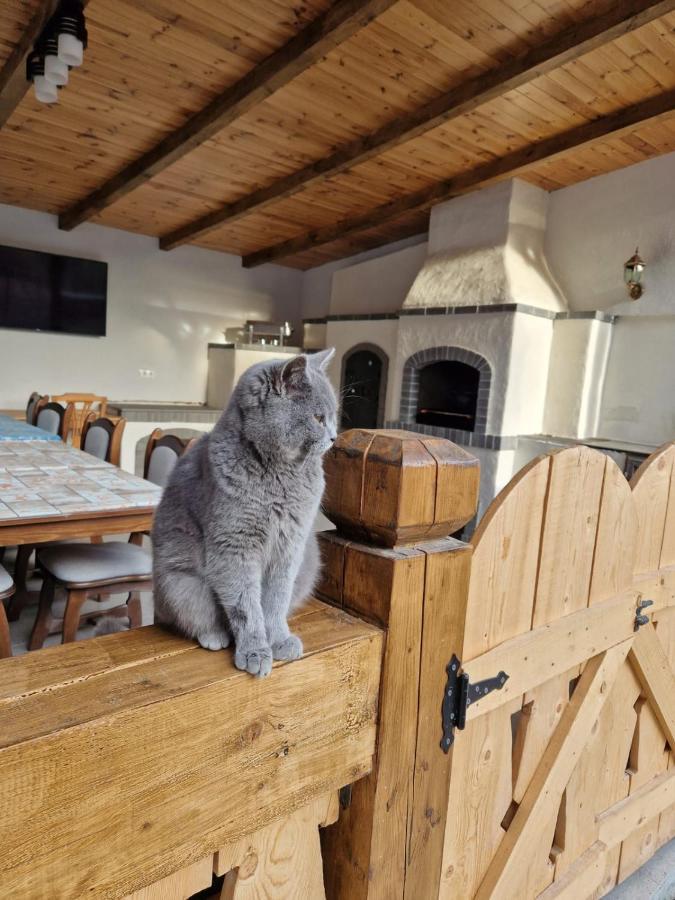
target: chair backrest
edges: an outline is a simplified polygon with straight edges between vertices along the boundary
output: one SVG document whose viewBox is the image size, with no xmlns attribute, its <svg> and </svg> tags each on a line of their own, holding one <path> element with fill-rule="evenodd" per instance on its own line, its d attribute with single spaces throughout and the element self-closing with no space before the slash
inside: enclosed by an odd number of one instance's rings
<svg viewBox="0 0 675 900">
<path fill-rule="evenodd" d="M 26 408 L 26 413 L 25 417 L 28 424 L 33 425 L 35 424 L 36 412 L 36 406 L 41 397 L 41 395 L 37 392 L 33 392 L 30 396 Z"/>
<path fill-rule="evenodd" d="M 178 460 L 191 446 L 197 440 L 193 438 L 181 438 L 174 434 L 164 432 L 160 429 L 155 429 L 150 435 L 146 449 L 143 477 L 148 480 L 162 487 L 166 485 L 172 470 Z"/>
<path fill-rule="evenodd" d="M 72 432 L 72 442 L 74 447 L 80 447 L 82 442 L 82 433 L 85 420 L 93 412 L 102 417 L 106 416 L 107 406 L 107 397 L 88 393 L 65 393 L 60 395 L 54 395 L 52 399 L 72 406 L 73 412 L 69 425 Z"/>
<path fill-rule="evenodd" d="M 62 440 L 66 439 L 70 425 L 73 409 L 71 405 L 64 406 L 54 401 L 48 401 L 47 397 L 43 397 L 36 402 L 35 413 L 35 422 L 36 426 L 50 433 L 58 435 Z"/>
<path fill-rule="evenodd" d="M 121 417 L 103 417 L 94 412 L 86 416 L 81 433 L 81 448 L 86 452 L 100 459 L 118 466 L 120 465 L 121 445 L 122 437 L 126 423 L 126 419 Z"/>
</svg>

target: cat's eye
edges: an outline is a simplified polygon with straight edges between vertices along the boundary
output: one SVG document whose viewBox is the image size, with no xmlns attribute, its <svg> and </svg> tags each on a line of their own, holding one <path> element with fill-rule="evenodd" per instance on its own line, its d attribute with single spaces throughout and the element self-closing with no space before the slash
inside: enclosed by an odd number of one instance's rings
<svg viewBox="0 0 675 900">
<path fill-rule="evenodd" d="M 319 414 L 315 414 L 314 417 L 316 421 L 323 425 L 325 425 L 326 420 L 324 415 Z"/>
</svg>

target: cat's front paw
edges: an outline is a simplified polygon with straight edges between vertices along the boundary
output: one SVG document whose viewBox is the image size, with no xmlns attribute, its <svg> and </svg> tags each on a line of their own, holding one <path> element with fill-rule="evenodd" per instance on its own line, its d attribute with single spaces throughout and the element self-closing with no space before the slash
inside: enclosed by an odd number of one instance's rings
<svg viewBox="0 0 675 900">
<path fill-rule="evenodd" d="M 234 658 L 235 666 L 239 669 L 259 677 L 267 677 L 270 673 L 272 669 L 272 651 L 270 647 L 260 647 L 256 648 L 236 649 Z"/>
<path fill-rule="evenodd" d="M 224 630 L 214 630 L 200 633 L 197 637 L 198 643 L 205 649 L 213 651 L 217 651 L 228 647 L 230 643 L 230 635 Z"/>
<path fill-rule="evenodd" d="M 303 645 L 301 639 L 293 634 L 291 634 L 283 640 L 277 643 L 273 643 L 272 650 L 274 659 L 279 660 L 294 660 L 300 658 L 303 653 Z"/>
</svg>

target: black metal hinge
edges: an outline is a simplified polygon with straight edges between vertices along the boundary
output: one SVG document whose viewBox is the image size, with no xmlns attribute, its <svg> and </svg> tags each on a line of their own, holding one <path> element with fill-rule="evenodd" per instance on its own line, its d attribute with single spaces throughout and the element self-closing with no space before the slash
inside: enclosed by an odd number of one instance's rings
<svg viewBox="0 0 675 900">
<path fill-rule="evenodd" d="M 476 702 L 493 691 L 502 689 L 509 677 L 507 673 L 501 671 L 494 677 L 472 684 L 467 674 L 460 674 L 461 662 L 454 653 L 446 668 L 448 676 L 442 704 L 442 720 L 443 734 L 440 747 L 447 754 L 454 740 L 454 728 L 464 729 L 466 722 L 466 713 L 469 705 Z"/>
<path fill-rule="evenodd" d="M 634 623 L 634 631 L 638 631 L 641 626 L 648 624 L 650 620 L 649 616 L 643 614 L 641 610 L 648 608 L 655 602 L 651 600 L 644 600 L 639 602 L 637 606 Z"/>
</svg>

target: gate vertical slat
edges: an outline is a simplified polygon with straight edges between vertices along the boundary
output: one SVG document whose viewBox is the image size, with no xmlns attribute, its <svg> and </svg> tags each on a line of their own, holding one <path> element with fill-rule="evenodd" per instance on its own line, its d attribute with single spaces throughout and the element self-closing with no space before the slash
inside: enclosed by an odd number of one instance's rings
<svg viewBox="0 0 675 900">
<path fill-rule="evenodd" d="M 538 563 L 541 526 L 550 462 L 547 458 L 532 463 L 514 479 L 496 504 L 487 512 L 472 541 L 474 546 L 462 659 L 470 660 L 515 635 L 530 631 Z M 449 801 L 450 819 L 445 835 L 442 872 L 439 896 L 447 900 L 475 893 L 504 834 L 502 822 L 509 811 L 512 795 L 512 715 L 520 710 L 522 698 L 517 698 L 471 723 L 457 739 L 453 750 Z"/>
<path fill-rule="evenodd" d="M 620 671 L 584 753 L 574 770 L 563 795 L 555 836 L 555 880 L 559 879 L 596 840 L 598 831 L 595 813 L 626 797 L 629 787 L 629 780 L 625 770 L 636 722 L 634 706 L 640 692 L 637 680 L 627 666 Z M 637 532 L 637 520 L 630 489 L 624 477 L 612 460 L 584 448 L 583 456 L 594 461 L 596 482 L 601 488 L 598 504 L 597 522 L 588 590 L 588 606 L 594 606 L 629 588 L 632 582 L 634 554 Z M 619 846 L 605 853 L 605 867 L 599 888 L 601 892 L 616 882 L 620 852 Z M 582 603 L 584 592 L 580 589 L 578 604 Z M 591 535 L 587 534 L 586 539 L 590 545 Z"/>
<path fill-rule="evenodd" d="M 551 471 L 546 501 L 540 564 L 532 623 L 534 627 L 553 621 L 587 606 L 588 602 L 602 489 L 604 478 L 605 458 L 585 447 L 578 447 L 556 453 L 551 456 Z"/>
<path fill-rule="evenodd" d="M 637 508 L 640 529 L 635 570 L 637 574 L 675 565 L 675 446 L 671 445 L 656 452 L 635 474 L 631 482 L 632 492 Z M 675 809 L 665 811 L 654 820 L 647 822 L 637 835 L 632 835 L 623 844 L 620 878 L 626 877 L 631 871 L 653 854 L 654 850 L 675 836 Z M 638 760 L 642 763 L 631 782 L 631 792 L 639 788 L 649 776 L 661 770 L 660 760 L 663 749 L 663 733 L 657 726 L 642 736 Z M 654 618 L 656 633 L 675 671 L 675 608 L 658 610 Z M 675 753 L 671 752 L 666 758 L 665 768 L 675 768 Z M 654 772 L 649 770 L 657 762 Z"/>
</svg>

